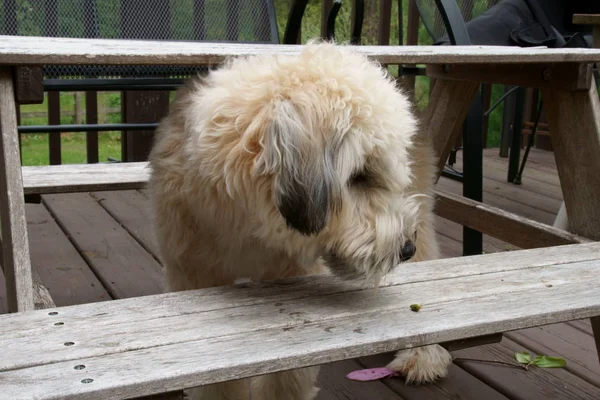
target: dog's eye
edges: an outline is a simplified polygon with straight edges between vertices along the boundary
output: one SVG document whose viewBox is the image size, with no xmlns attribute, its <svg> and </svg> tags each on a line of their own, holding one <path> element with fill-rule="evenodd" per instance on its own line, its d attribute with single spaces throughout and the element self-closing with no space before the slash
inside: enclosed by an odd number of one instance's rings
<svg viewBox="0 0 600 400">
<path fill-rule="evenodd" d="M 349 183 L 349 184 L 353 186 L 358 185 L 364 185 L 368 183 L 369 181 L 369 177 L 365 171 L 361 171 L 356 173 L 350 178 Z"/>
</svg>

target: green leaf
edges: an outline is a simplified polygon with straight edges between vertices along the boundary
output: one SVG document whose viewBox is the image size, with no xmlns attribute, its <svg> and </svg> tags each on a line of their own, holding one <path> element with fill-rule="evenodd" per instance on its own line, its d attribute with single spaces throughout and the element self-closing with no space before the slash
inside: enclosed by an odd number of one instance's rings
<svg viewBox="0 0 600 400">
<path fill-rule="evenodd" d="M 415 312 L 416 312 L 420 311 L 421 307 L 421 305 L 419 304 L 411 304 L 410 307 L 411 310 Z"/>
<path fill-rule="evenodd" d="M 527 352 L 523 352 L 521 353 L 516 353 L 515 356 L 516 360 L 520 363 L 523 364 L 529 364 L 532 362 L 531 357 L 531 355 Z"/>
<path fill-rule="evenodd" d="M 561 368 L 567 365 L 565 359 L 555 357 L 545 356 L 538 356 L 533 360 L 533 364 L 539 367 L 544 368 Z"/>
</svg>

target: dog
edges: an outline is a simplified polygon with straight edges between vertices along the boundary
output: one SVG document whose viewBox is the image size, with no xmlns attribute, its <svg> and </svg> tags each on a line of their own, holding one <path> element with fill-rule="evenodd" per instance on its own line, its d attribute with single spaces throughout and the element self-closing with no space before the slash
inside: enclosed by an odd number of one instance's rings
<svg viewBox="0 0 600 400">
<path fill-rule="evenodd" d="M 179 291 L 233 284 L 237 279 L 266 280 L 321 273 L 375 282 L 403 262 L 438 258 L 438 250 L 433 223 L 433 191 L 436 163 L 430 146 L 421 135 L 410 102 L 383 67 L 348 46 L 324 41 L 310 41 L 298 55 L 262 55 L 232 58 L 202 78 L 192 78 L 178 91 L 167 116 L 159 123 L 150 157 L 151 176 L 149 183 L 158 242 L 165 267 L 167 291 Z M 317 366 L 194 388 L 189 395 L 196 399 L 216 399 L 307 400 L 316 397 Z M 407 382 L 424 383 L 445 377 L 452 356 L 438 344 L 398 352 L 388 367 L 403 374 Z"/>
</svg>

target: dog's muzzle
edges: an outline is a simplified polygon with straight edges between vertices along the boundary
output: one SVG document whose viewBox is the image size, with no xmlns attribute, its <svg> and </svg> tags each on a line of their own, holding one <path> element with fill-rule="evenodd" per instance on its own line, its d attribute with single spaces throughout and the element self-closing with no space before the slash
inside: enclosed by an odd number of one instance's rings
<svg viewBox="0 0 600 400">
<path fill-rule="evenodd" d="M 403 262 L 410 260 L 415 254 L 416 252 L 416 248 L 415 244 L 411 241 L 410 240 L 405 242 L 400 251 L 399 256 L 400 261 Z"/>
</svg>

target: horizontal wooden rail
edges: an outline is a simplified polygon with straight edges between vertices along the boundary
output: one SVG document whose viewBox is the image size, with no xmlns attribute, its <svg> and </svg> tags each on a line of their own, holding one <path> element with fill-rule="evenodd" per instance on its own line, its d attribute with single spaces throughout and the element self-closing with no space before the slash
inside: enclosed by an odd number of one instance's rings
<svg viewBox="0 0 600 400">
<path fill-rule="evenodd" d="M 534 248 L 588 242 L 586 238 L 505 211 L 488 205 L 442 191 L 436 190 L 436 213 L 442 217 L 492 236 L 522 248 Z M 150 172 L 147 161 L 133 163 L 77 164 L 49 166 L 26 166 L 22 168 L 24 193 L 30 195 L 91 191 L 137 189 L 146 187 Z"/>
<path fill-rule="evenodd" d="M 590 240 L 563 230 L 487 205 L 467 198 L 438 190 L 435 193 L 437 198 L 435 211 L 439 216 L 489 235 L 521 248 L 536 248 L 590 242 Z"/>
</svg>

